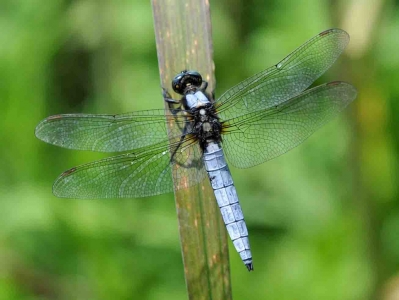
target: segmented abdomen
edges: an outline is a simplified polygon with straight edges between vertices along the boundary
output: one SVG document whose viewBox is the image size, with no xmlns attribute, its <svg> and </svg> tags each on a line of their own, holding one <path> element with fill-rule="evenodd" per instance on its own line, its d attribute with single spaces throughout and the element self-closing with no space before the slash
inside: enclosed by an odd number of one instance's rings
<svg viewBox="0 0 399 300">
<path fill-rule="evenodd" d="M 210 142 L 205 146 L 204 153 L 204 162 L 219 207 L 225 224 L 230 237 L 231 238 L 236 249 L 249 270 L 252 270 L 252 257 L 249 244 L 248 233 L 246 225 L 231 174 L 225 160 L 223 151 L 220 145 L 215 142 Z"/>
</svg>

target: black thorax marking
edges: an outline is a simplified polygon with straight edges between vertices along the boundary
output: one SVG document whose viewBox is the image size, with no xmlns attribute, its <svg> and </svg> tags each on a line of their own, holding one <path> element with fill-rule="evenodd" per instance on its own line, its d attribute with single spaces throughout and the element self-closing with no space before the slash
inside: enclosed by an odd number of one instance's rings
<svg viewBox="0 0 399 300">
<path fill-rule="evenodd" d="M 205 148 L 206 144 L 211 141 L 220 142 L 221 140 L 221 135 L 222 127 L 213 105 L 214 104 L 207 104 L 207 105 L 197 108 L 191 111 L 191 115 L 194 120 L 194 124 L 192 133 L 195 135 L 198 140 L 202 150 Z"/>
</svg>

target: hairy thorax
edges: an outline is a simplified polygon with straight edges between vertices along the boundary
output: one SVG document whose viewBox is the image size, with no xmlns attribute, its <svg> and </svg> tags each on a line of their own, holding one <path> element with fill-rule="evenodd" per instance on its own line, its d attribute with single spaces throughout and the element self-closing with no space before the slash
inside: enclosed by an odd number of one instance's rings
<svg viewBox="0 0 399 300">
<path fill-rule="evenodd" d="M 209 103 L 201 107 L 192 110 L 192 116 L 194 120 L 193 134 L 196 136 L 199 141 L 202 148 L 204 148 L 206 143 L 213 141 L 216 142 L 221 142 L 221 131 L 222 127 L 218 117 L 217 117 L 213 104 Z"/>
</svg>

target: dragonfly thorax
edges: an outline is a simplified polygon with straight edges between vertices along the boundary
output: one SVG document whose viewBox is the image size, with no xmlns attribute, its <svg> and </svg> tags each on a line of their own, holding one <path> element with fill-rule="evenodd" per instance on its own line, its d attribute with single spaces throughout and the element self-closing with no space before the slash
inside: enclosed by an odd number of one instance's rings
<svg viewBox="0 0 399 300">
<path fill-rule="evenodd" d="M 186 94 L 183 100 L 183 104 L 187 110 L 197 109 L 203 107 L 207 106 L 206 105 L 211 103 L 207 96 L 201 91 L 195 91 L 194 93 L 190 93 Z"/>
<path fill-rule="evenodd" d="M 206 143 L 212 141 L 217 142 L 221 141 L 221 137 L 222 125 L 211 102 L 209 102 L 203 105 L 198 108 L 191 109 L 191 114 L 194 120 L 193 131 L 192 131 L 199 141 L 202 148 L 205 147 Z"/>
<path fill-rule="evenodd" d="M 211 123 L 207 122 L 203 122 L 205 123 L 202 123 L 202 129 L 204 133 L 211 133 L 213 128 L 212 129 Z"/>
</svg>

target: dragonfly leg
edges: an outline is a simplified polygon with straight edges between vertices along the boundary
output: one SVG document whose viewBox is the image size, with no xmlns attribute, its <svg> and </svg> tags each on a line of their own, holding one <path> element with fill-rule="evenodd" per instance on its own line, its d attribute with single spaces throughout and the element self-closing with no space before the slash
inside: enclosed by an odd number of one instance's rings
<svg viewBox="0 0 399 300">
<path fill-rule="evenodd" d="M 170 162 L 173 163 L 174 163 L 184 168 L 190 168 L 199 166 L 202 162 L 202 158 L 193 160 L 190 163 L 186 164 L 183 163 L 178 161 L 179 160 L 174 160 L 178 150 L 182 145 L 183 144 L 188 133 L 189 124 L 187 122 L 185 125 L 179 142 L 175 147 L 172 152 Z"/>
<path fill-rule="evenodd" d="M 174 158 L 178 150 L 181 146 L 183 144 L 184 140 L 186 137 L 188 130 L 189 123 L 187 122 L 186 121 L 183 130 L 180 126 L 180 122 L 177 122 L 178 127 L 182 130 L 182 134 L 180 138 L 179 142 L 175 148 L 173 150 L 171 155 L 170 162 L 174 162 L 180 166 L 185 168 L 189 168 L 191 167 L 195 165 L 191 162 L 189 165 L 185 165 L 177 161 L 174 161 Z M 182 111 L 181 108 L 181 102 L 173 99 L 169 93 L 166 88 L 162 88 L 164 100 L 168 103 L 169 108 L 172 113 L 174 117 L 176 117 L 178 113 Z M 172 106 L 175 104 L 180 104 L 179 107 L 175 108 Z"/>
<path fill-rule="evenodd" d="M 167 102 L 169 109 L 176 121 L 177 114 L 181 112 L 182 111 L 181 106 L 181 101 L 180 101 L 173 99 L 167 90 L 167 89 L 162 87 L 163 93 L 164 101 Z M 180 130 L 184 130 L 183 129 L 180 125 L 180 122 L 176 122 L 176 123 Z M 179 104 L 179 105 L 176 109 L 174 106 L 175 104 Z"/>
<path fill-rule="evenodd" d="M 176 156 L 177 151 L 181 146 L 187 134 L 187 130 L 188 124 L 186 123 L 183 129 L 182 135 L 181 135 L 179 143 L 177 145 L 173 151 L 171 155 L 171 157 L 170 161 L 172 162 L 174 158 L 175 154 Z"/>
<path fill-rule="evenodd" d="M 167 89 L 162 87 L 163 92 L 163 96 L 165 103 L 166 101 L 170 110 L 174 116 L 181 110 L 181 102 L 177 100 L 173 99 L 167 90 Z M 179 107 L 175 108 L 173 105 L 176 104 L 180 104 Z"/>
<path fill-rule="evenodd" d="M 200 89 L 201 91 L 205 92 L 208 86 L 208 82 L 206 81 L 202 81 L 202 83 Z"/>
<path fill-rule="evenodd" d="M 201 86 L 200 89 L 203 93 L 209 96 L 209 94 L 210 93 L 206 92 L 207 86 L 208 88 L 208 83 L 207 81 L 203 81 Z M 210 94 L 213 101 L 215 98 L 215 92 L 216 91 L 212 90 L 211 94 Z"/>
</svg>

